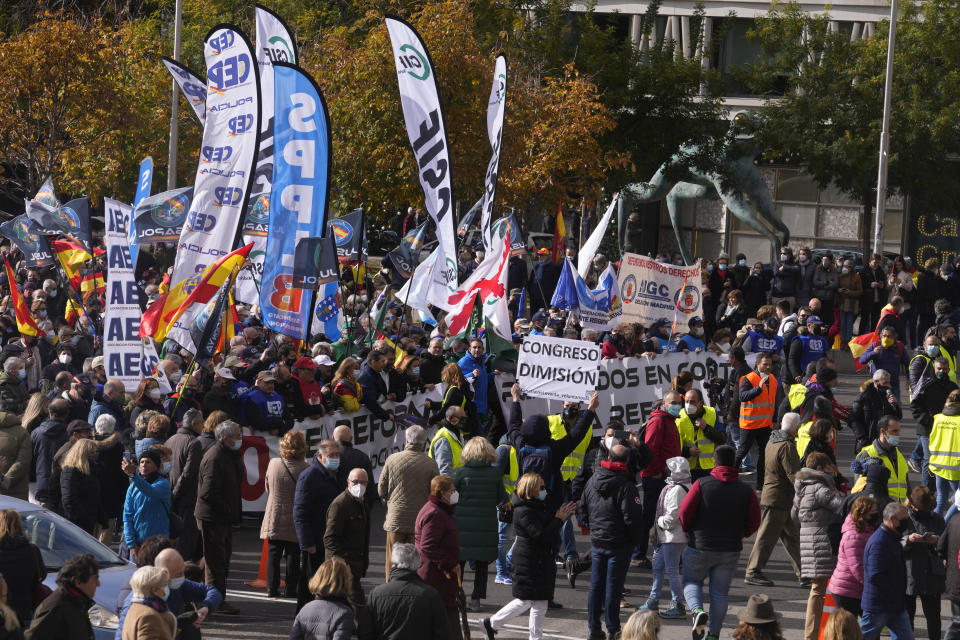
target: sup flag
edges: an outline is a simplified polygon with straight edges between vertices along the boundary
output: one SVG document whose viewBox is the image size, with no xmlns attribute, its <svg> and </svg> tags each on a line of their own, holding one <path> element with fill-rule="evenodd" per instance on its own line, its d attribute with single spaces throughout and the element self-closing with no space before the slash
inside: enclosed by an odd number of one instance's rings
<svg viewBox="0 0 960 640">
<path fill-rule="evenodd" d="M 506 98 L 507 79 L 506 74 L 506 59 L 501 55 L 496 58 L 494 77 L 488 102 L 487 119 L 487 127 L 488 137 L 492 150 L 492 154 L 486 171 L 484 192 L 482 197 L 481 218 L 480 225 L 484 249 L 491 250 L 493 233 L 491 226 L 492 220 L 493 206 L 497 184 Z"/>
<path fill-rule="evenodd" d="M 388 17 L 386 22 L 394 54 L 403 114 L 410 144 L 417 163 L 420 183 L 424 193 L 426 209 L 435 225 L 441 257 L 439 267 L 432 270 L 431 299 L 444 300 L 457 290 L 457 264 L 454 225 L 452 180 L 448 141 L 435 78 L 435 70 L 424 43 L 414 28 L 400 18 Z"/>
<path fill-rule="evenodd" d="M 7 282 L 10 287 L 12 299 L 18 331 L 23 335 L 38 336 L 38 331 L 37 323 L 31 315 L 28 307 L 17 285 L 13 270 L 8 259 L 5 251 L 3 257 Z"/>
<path fill-rule="evenodd" d="M 25 214 L 23 214 L 0 225 L 0 234 L 12 241 L 23 254 L 27 268 L 38 268 L 54 264 L 54 258 L 48 244 L 47 239 L 38 225 Z"/>
<path fill-rule="evenodd" d="M 427 221 L 418 227 L 409 231 L 401 240 L 400 245 L 386 254 L 394 268 L 394 280 L 407 280 L 417 267 L 418 259 L 425 238 Z"/>
<path fill-rule="evenodd" d="M 291 337 L 303 338 L 310 329 L 311 297 L 309 290 L 294 285 L 294 265 L 297 243 L 301 238 L 322 236 L 326 224 L 331 158 L 331 136 L 327 106 L 315 81 L 301 69 L 289 64 L 277 62 L 273 65 L 274 77 L 274 141 L 277 151 L 274 157 L 272 188 L 275 195 L 271 204 L 269 233 L 267 239 L 267 250 L 270 260 L 265 262 L 259 298 L 264 326 Z"/>
<path fill-rule="evenodd" d="M 172 76 L 175 82 L 192 108 L 201 125 L 205 125 L 206 113 L 205 107 L 207 95 L 207 85 L 197 74 L 179 62 L 168 57 L 161 56 L 162 62 Z"/>
<path fill-rule="evenodd" d="M 89 251 L 90 246 L 89 209 L 89 199 L 84 196 L 52 209 L 42 206 L 27 206 L 27 214 L 37 225 L 41 233 L 45 235 L 63 235 L 81 244 Z"/>
<path fill-rule="evenodd" d="M 499 219 L 494 223 L 492 228 L 495 233 L 503 233 L 509 242 L 511 250 L 511 256 L 522 255 L 526 254 L 527 250 L 522 231 L 515 212 Z M 502 231 L 500 228 L 501 224 L 503 227 Z"/>
<path fill-rule="evenodd" d="M 239 230 L 247 205 L 255 164 L 260 125 L 260 101 L 259 76 L 252 47 L 244 34 L 231 24 L 220 24 L 210 30 L 205 39 L 204 52 L 207 69 L 207 88 L 206 115 L 192 203 L 180 236 L 171 283 L 180 283 L 204 271 L 207 266 L 231 252 L 239 240 Z M 190 332 L 177 326 L 169 337 L 190 350 L 191 344 Z"/>
<path fill-rule="evenodd" d="M 241 271 L 237 276 L 236 295 L 238 300 L 254 304 L 258 304 L 259 288 L 266 254 L 274 161 L 274 84 L 273 61 L 297 64 L 297 47 L 293 36 L 287 26 L 279 16 L 259 4 L 255 9 L 257 63 L 259 68 L 261 93 L 261 115 L 260 138 L 253 184 L 243 224 L 243 242 L 255 244 L 249 258 L 251 268 Z"/>
<path fill-rule="evenodd" d="M 133 226 L 137 244 L 145 244 L 178 241 L 192 203 L 194 191 L 194 187 L 190 186 L 164 192 L 145 198 L 135 207 L 133 215 Z"/>
<path fill-rule="evenodd" d="M 339 282 L 339 268 L 335 246 L 331 236 L 324 237 L 308 237 L 300 239 L 296 246 L 293 271 L 293 286 L 310 290 L 318 290 L 321 286 L 331 282 Z"/>
<path fill-rule="evenodd" d="M 337 253 L 338 259 L 341 264 L 356 264 L 362 261 L 365 251 L 363 238 L 364 234 L 364 223 L 363 208 L 358 208 L 338 218 L 333 219 L 328 222 L 328 234 L 333 238 Z"/>
</svg>

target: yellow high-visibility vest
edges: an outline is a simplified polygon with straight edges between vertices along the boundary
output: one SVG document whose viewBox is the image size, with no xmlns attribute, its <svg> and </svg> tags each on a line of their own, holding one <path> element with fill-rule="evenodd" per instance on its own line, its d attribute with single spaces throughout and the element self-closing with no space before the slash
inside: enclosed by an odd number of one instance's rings
<svg viewBox="0 0 960 640">
<path fill-rule="evenodd" d="M 802 424 L 799 429 L 795 439 L 796 443 L 798 456 L 802 465 L 804 463 L 803 455 L 808 445 L 811 438 L 809 433 L 812 425 L 812 421 L 807 422 Z"/>
<path fill-rule="evenodd" d="M 929 466 L 930 472 L 947 480 L 954 481 L 960 480 L 960 416 L 948 416 L 944 414 L 937 414 L 934 419 L 929 441 L 930 455 Z"/>
<path fill-rule="evenodd" d="M 951 381 L 955 383 L 958 381 L 957 374 L 957 367 L 956 358 L 952 356 L 941 344 L 940 349 L 940 353 L 947 361 L 949 366 L 948 371 L 948 376 Z"/>
<path fill-rule="evenodd" d="M 789 401 L 791 409 L 794 410 L 798 408 L 804 401 L 807 390 L 804 384 L 796 383 L 791 385 L 788 394 Z"/>
<path fill-rule="evenodd" d="M 509 451 L 508 466 L 506 471 L 503 475 L 503 485 L 508 495 L 512 495 L 516 491 L 516 486 L 519 476 L 519 467 L 516 448 L 508 444 Z"/>
<path fill-rule="evenodd" d="M 901 501 L 906 499 L 907 495 L 907 474 L 909 470 L 906 461 L 900 452 L 898 448 L 895 448 L 897 456 L 897 469 L 895 473 L 893 466 L 888 457 L 879 455 L 874 444 L 870 444 L 862 449 L 861 452 L 866 452 L 871 457 L 879 457 L 884 465 L 890 472 L 890 478 L 888 481 L 888 493 L 890 497 Z M 863 478 L 865 482 L 865 476 Z"/>
<path fill-rule="evenodd" d="M 570 481 L 575 477 L 583 465 L 584 457 L 589 445 L 592 434 L 592 427 L 584 435 L 583 439 L 563 461 L 561 467 L 561 476 L 564 481 Z M 556 441 L 563 438 L 568 434 L 560 414 L 548 415 L 548 422 L 551 434 L 551 439 Z"/>
<path fill-rule="evenodd" d="M 446 439 L 451 449 L 454 470 L 464 465 L 463 464 L 461 453 L 464 446 L 456 435 L 452 433 L 447 427 L 440 427 L 431 441 L 429 449 L 429 456 L 434 459 L 434 446 L 437 441 L 442 438 Z"/>
<path fill-rule="evenodd" d="M 713 469 L 715 465 L 714 456 L 715 445 L 713 441 L 706 437 L 701 429 L 695 427 L 684 407 L 681 411 L 676 423 L 679 432 L 682 445 L 694 445 L 700 450 L 699 456 L 690 460 L 690 468 L 708 470 Z M 716 411 L 712 407 L 704 406 L 703 420 L 711 427 L 715 427 L 717 418 Z"/>
</svg>

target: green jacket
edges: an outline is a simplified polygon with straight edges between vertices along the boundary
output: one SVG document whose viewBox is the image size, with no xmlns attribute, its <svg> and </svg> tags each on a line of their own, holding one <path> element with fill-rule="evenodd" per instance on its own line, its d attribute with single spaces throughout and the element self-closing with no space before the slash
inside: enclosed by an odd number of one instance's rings
<svg viewBox="0 0 960 640">
<path fill-rule="evenodd" d="M 18 379 L 10 376 L 5 372 L 0 373 L 0 409 L 16 415 L 22 415 L 26 408 L 29 398 L 29 394 L 24 383 Z"/>
<path fill-rule="evenodd" d="M 502 472 L 497 468 L 478 460 L 470 460 L 454 472 L 454 484 L 459 494 L 459 500 L 456 506 L 454 517 L 461 535 L 461 560 L 492 561 L 497 558 L 498 534 L 498 524 L 496 506 L 507 501 L 508 497 L 503 485 Z"/>
</svg>

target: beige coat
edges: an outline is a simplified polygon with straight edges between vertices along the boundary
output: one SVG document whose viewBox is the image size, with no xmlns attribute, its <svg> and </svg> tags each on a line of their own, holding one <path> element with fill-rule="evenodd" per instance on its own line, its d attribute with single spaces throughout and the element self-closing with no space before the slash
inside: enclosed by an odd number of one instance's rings
<svg viewBox="0 0 960 640">
<path fill-rule="evenodd" d="M 171 612 L 159 612 L 147 605 L 138 603 L 132 603 L 127 613 L 122 630 L 122 640 L 173 640 L 176 629 L 176 619 Z"/>
<path fill-rule="evenodd" d="M 293 520 L 293 513 L 296 482 L 300 474 L 310 465 L 304 460 L 294 460 L 279 458 L 275 458 L 270 461 L 265 476 L 265 488 L 268 493 L 268 497 L 260 534 L 261 539 L 295 542 L 298 540 Z"/>
<path fill-rule="evenodd" d="M 390 455 L 383 466 L 377 487 L 380 496 L 387 506 L 387 511 L 383 527 L 387 531 L 414 533 L 417 515 L 428 499 L 431 480 L 440 473 L 435 461 L 424 453 L 421 446 L 407 444 L 404 450 Z"/>
</svg>

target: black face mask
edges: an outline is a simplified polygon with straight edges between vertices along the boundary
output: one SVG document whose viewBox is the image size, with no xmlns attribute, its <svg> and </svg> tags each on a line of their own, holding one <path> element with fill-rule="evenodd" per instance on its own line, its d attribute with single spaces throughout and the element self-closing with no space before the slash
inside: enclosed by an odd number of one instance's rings
<svg viewBox="0 0 960 640">
<path fill-rule="evenodd" d="M 879 517 L 879 513 L 874 513 L 867 518 L 867 523 L 871 526 L 875 528 L 879 525 L 880 521 Z"/>
<path fill-rule="evenodd" d="M 909 518 L 905 518 L 900 520 L 898 526 L 894 530 L 902 537 L 905 533 L 913 528 L 912 523 Z"/>
<path fill-rule="evenodd" d="M 570 420 L 575 419 L 579 415 L 580 411 L 579 407 L 568 407 L 563 410 L 563 418 Z"/>
</svg>

